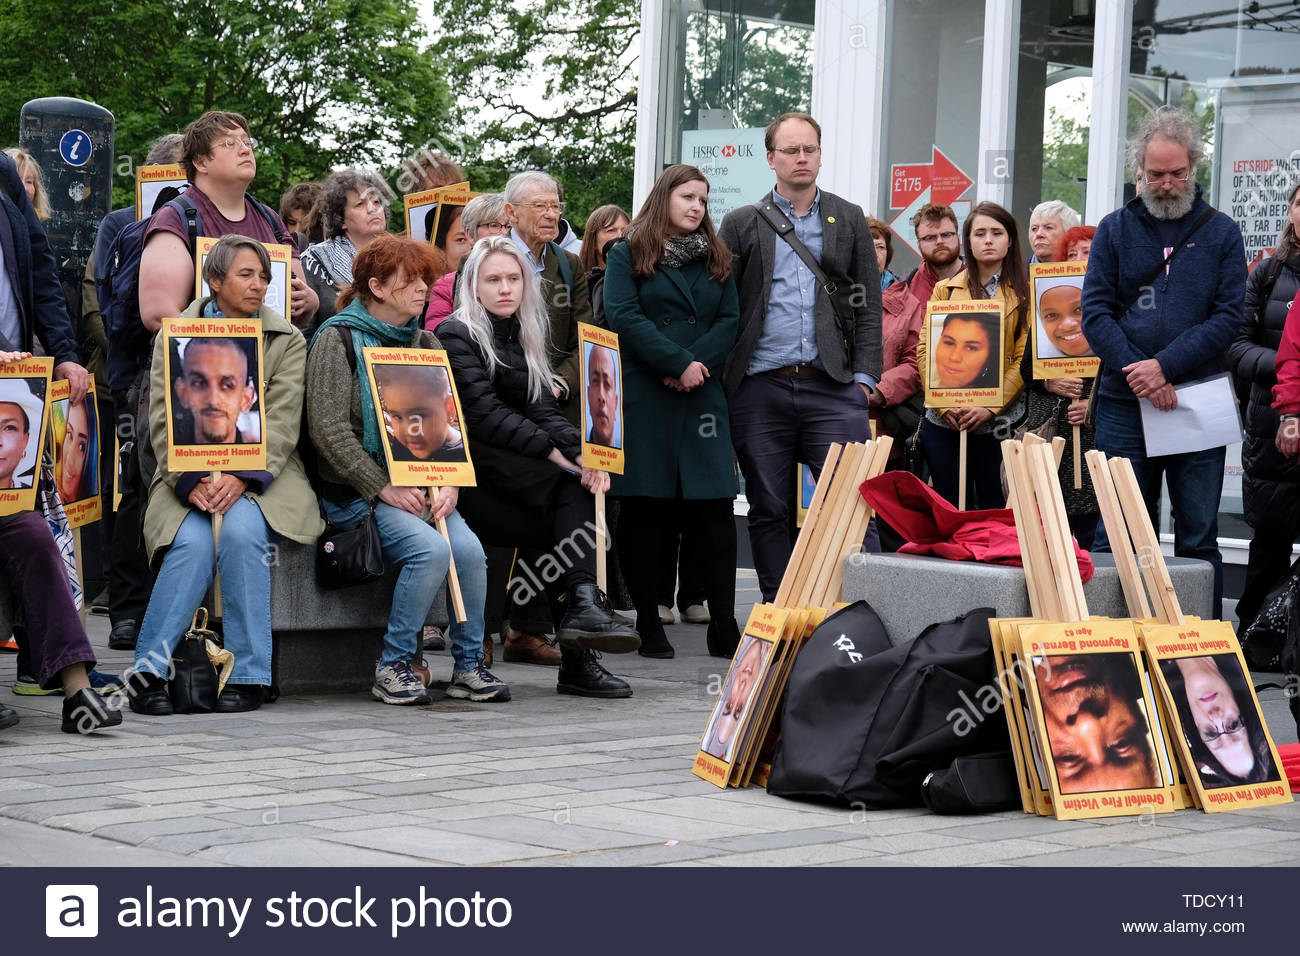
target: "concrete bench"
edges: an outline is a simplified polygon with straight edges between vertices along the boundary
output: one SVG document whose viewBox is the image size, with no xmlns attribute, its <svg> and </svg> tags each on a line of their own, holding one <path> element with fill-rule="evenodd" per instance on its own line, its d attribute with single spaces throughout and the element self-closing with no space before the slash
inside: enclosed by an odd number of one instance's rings
<svg viewBox="0 0 1300 956">
<path fill-rule="evenodd" d="M 914 639 L 930 624 L 951 619 L 980 607 L 993 607 L 999 617 L 1031 617 L 1023 568 L 911 555 L 855 553 L 845 559 L 843 601 L 865 600 L 875 609 L 895 645 Z M 1209 618 L 1213 601 L 1213 570 L 1208 561 L 1167 557 L 1168 571 L 1185 614 Z M 1110 553 L 1094 553 L 1095 575 L 1083 588 L 1089 612 L 1097 616 L 1129 617 L 1116 568 Z"/>
<path fill-rule="evenodd" d="M 398 571 L 390 568 L 381 580 L 339 591 L 325 591 L 316 587 L 314 565 L 315 547 L 284 540 L 278 544 L 271 570 L 271 616 L 273 643 L 273 674 L 283 694 L 349 693 L 368 689 L 373 682 L 374 668 L 386 627 Z M 9 587 L 0 576 L 0 633 L 7 635 L 12 631 L 15 609 Z M 444 584 L 425 622 L 446 628 L 448 620 Z"/>
</svg>

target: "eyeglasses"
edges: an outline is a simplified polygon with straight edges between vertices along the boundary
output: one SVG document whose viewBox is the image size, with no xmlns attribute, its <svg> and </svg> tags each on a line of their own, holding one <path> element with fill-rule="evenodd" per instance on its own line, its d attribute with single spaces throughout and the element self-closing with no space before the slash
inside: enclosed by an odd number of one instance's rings
<svg viewBox="0 0 1300 956">
<path fill-rule="evenodd" d="M 1183 169 L 1170 172 L 1161 171 L 1145 172 L 1142 178 L 1149 184 L 1155 185 L 1167 181 L 1178 183 L 1187 183 L 1191 177 L 1191 171 Z"/>
<path fill-rule="evenodd" d="M 475 230 L 481 232 L 485 230 L 497 233 L 502 233 L 508 230 L 509 226 L 504 222 L 495 220 L 479 223 Z"/>
<path fill-rule="evenodd" d="M 559 214 L 563 214 L 567 204 L 563 202 L 529 202 L 521 203 L 520 205 L 531 209 L 538 214 L 554 213 Z"/>
<path fill-rule="evenodd" d="M 213 143 L 213 149 L 218 146 L 229 150 L 241 146 L 251 150 L 257 149 L 259 142 L 256 138 L 227 138 L 223 140 L 218 140 Z"/>
<path fill-rule="evenodd" d="M 1225 736 L 1236 736 L 1245 730 L 1245 723 L 1239 718 L 1234 718 L 1227 721 L 1223 726 L 1222 731 L 1209 730 L 1202 732 L 1201 736 L 1203 741 L 1208 745 L 1212 744 L 1216 741 Z"/>
<path fill-rule="evenodd" d="M 804 145 L 806 146 L 777 147 L 772 151 L 788 156 L 795 156 L 802 152 L 805 156 L 811 156 L 815 155 L 821 151 L 820 145 Z"/>
<path fill-rule="evenodd" d="M 938 241 L 950 242 L 957 237 L 956 231 L 947 231 L 936 234 L 924 236 L 918 236 L 918 242 L 929 244 Z"/>
</svg>

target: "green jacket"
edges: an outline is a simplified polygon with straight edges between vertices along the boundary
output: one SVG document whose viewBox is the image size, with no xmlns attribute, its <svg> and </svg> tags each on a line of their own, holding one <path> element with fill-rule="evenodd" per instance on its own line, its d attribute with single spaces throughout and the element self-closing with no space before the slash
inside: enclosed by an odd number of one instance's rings
<svg viewBox="0 0 1300 956">
<path fill-rule="evenodd" d="M 737 339 L 739 304 L 734 277 L 719 282 L 709 278 L 705 262 L 693 262 L 677 270 L 661 266 L 645 280 L 634 280 L 627 243 L 620 243 L 610 252 L 604 282 L 604 310 L 611 329 L 619 334 L 623 384 L 623 434 L 626 459 L 625 475 L 612 477 L 612 493 L 625 496 L 679 497 L 690 499 L 734 498 L 737 492 L 726 398 L 722 386 L 722 368 Z M 693 360 L 706 364 L 711 375 L 701 386 L 688 392 L 675 391 L 662 383 L 665 377 L 679 377 Z"/>
<path fill-rule="evenodd" d="M 244 495 L 258 505 L 271 529 L 282 536 L 305 544 L 314 543 L 325 528 L 317 501 L 297 452 L 305 385 L 306 345 L 301 333 L 273 310 L 264 306 L 258 315 L 263 327 L 263 387 L 261 393 L 265 406 L 267 450 L 267 470 L 274 477 L 265 492 L 246 491 Z M 152 561 L 158 557 L 159 549 L 169 546 L 191 507 L 179 499 L 175 490 L 182 474 L 166 470 L 167 427 L 165 395 L 168 386 L 163 335 L 156 335 L 151 371 L 149 416 L 151 441 L 158 455 L 158 468 L 152 481 L 144 524 L 144 538 Z M 182 314 L 183 318 L 200 317 L 209 297 L 194 301 Z"/>
<path fill-rule="evenodd" d="M 552 245 L 545 250 L 542 278 L 542 291 L 550 323 L 552 353 L 551 366 L 569 387 L 569 394 L 559 400 L 560 409 L 570 423 L 577 426 L 580 410 L 581 364 L 578 345 L 577 323 L 593 324 L 593 316 L 587 280 L 580 259 L 572 253 Z M 564 281 L 557 257 L 557 253 L 566 257 L 573 279 L 573 287 L 570 292 Z"/>
</svg>

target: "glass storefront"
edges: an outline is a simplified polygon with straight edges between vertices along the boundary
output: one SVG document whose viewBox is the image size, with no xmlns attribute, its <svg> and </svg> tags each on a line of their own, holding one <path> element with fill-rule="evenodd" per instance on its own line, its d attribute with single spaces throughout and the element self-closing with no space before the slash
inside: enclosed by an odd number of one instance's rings
<svg viewBox="0 0 1300 956">
<path fill-rule="evenodd" d="M 869 38 L 867 55 L 884 58 L 884 81 L 880 109 L 860 112 L 869 136 L 879 136 L 881 161 L 871 175 L 875 202 L 849 195 L 895 228 L 893 272 L 905 275 L 917 262 L 908 218 L 924 201 L 947 201 L 961 214 L 990 192 L 979 171 L 1003 168 L 1008 176 L 1000 193 L 1023 226 L 1037 202 L 1060 198 L 1082 213 L 1088 204 L 1090 150 L 1103 150 L 1121 164 L 1119 145 L 1149 111 L 1163 104 L 1179 105 L 1199 118 L 1209 147 L 1200 178 L 1208 199 L 1240 223 L 1252 263 L 1271 249 L 1284 222 L 1278 200 L 1300 172 L 1300 3 L 1205 0 L 1133 0 L 1128 33 L 1126 104 L 1114 103 L 1113 115 L 1128 117 L 1125 131 L 1092 128 L 1097 23 L 1120 23 L 1115 0 L 1019 0 L 1018 55 L 1012 64 L 985 63 L 986 30 L 1016 5 L 945 0 L 890 0 L 881 36 Z M 781 111 L 811 108 L 814 69 L 835 69 L 835 64 L 814 64 L 812 0 L 666 0 L 662 70 L 654 145 L 661 164 L 699 159 L 683 155 L 683 137 L 699 143 L 699 131 L 759 129 Z M 985 88 L 990 76 L 1000 76 L 1009 89 L 1014 135 L 1005 143 L 981 144 L 982 118 L 998 91 Z M 1250 537 L 1242 521 L 1239 448 L 1232 448 L 1225 483 L 1220 534 L 1232 540 Z M 842 0 L 866 24 L 878 13 L 876 0 Z M 859 91 L 839 86 L 833 95 L 856 98 Z M 1001 168 L 983 149 L 1006 154 Z M 1244 551 L 1227 558 L 1244 563 Z"/>
</svg>

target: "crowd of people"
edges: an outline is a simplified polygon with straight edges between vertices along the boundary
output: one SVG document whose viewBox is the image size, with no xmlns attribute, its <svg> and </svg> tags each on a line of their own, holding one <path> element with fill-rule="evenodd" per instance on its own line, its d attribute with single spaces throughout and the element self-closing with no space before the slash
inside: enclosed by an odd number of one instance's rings
<svg viewBox="0 0 1300 956">
<path fill-rule="evenodd" d="M 629 697 L 633 687 L 603 666 L 601 652 L 673 657 L 666 631 L 675 599 L 684 619 L 706 624 L 709 653 L 730 658 L 742 640 L 735 616 L 737 467 L 744 480 L 749 536 L 762 599 L 773 600 L 794 543 L 798 465 L 817 473 L 830 445 L 887 433 L 896 440 L 889 467 L 913 469 L 947 499 L 974 508 L 1003 507 L 999 440 L 1042 427 L 1131 460 L 1150 508 L 1167 479 L 1178 553 L 1214 563 L 1216 616 L 1223 588 L 1216 530 L 1225 448 L 1148 458 L 1140 405 L 1176 408 L 1176 386 L 1231 367 L 1248 393 L 1245 511 L 1255 529 L 1243 622 L 1284 574 L 1300 523 L 1300 335 L 1294 294 L 1300 286 L 1300 186 L 1291 192 L 1288 226 L 1272 259 L 1249 275 L 1237 224 L 1205 203 L 1196 176 L 1203 149 L 1195 121 L 1172 108 L 1150 114 L 1130 145 L 1137 196 L 1092 227 L 1060 200 L 1036 206 L 1025 230 L 1003 206 L 980 201 L 963 220 L 948 205 L 925 205 L 912 219 L 921 263 L 904 278 L 892 273 L 892 229 L 819 185 L 822 129 L 810 114 L 782 114 L 765 131 L 773 190 L 713 222 L 706 173 L 687 164 L 666 168 L 634 217 L 613 205 L 590 211 L 580 234 L 567 219 L 561 183 L 533 170 L 440 215 L 423 236 L 391 235 L 385 183 L 366 169 L 343 169 L 285 192 L 277 214 L 248 193 L 257 171 L 256 139 L 242 115 L 214 110 L 153 144 L 150 163 L 180 162 L 190 181 L 183 197 L 147 211 L 132 327 L 109 338 L 105 386 L 127 463 L 108 547 L 110 647 L 136 651 L 126 682 L 101 674 L 67 589 L 46 586 L 65 573 L 43 516 L 31 512 L 0 518 L 0 566 L 23 606 L 19 669 L 35 693 L 64 693 L 64 730 L 86 732 L 122 720 L 103 693 L 126 686 L 130 710 L 151 717 L 172 713 L 168 665 L 218 569 L 224 602 L 223 638 L 235 664 L 215 709 L 235 713 L 260 707 L 272 684 L 269 545 L 280 538 L 314 544 L 325 528 L 374 523 L 385 563 L 399 570 L 371 693 L 387 705 L 430 702 L 427 618 L 454 560 L 466 614 L 448 627 L 452 664 L 446 695 L 478 702 L 509 701 L 511 689 L 491 671 L 497 634 L 506 660 L 558 667 L 557 692 L 600 698 Z M 0 161 L 0 364 L 43 350 L 80 404 L 88 382 L 43 231 L 40 171 L 26 154 Z M 164 452 L 175 436 L 165 398 L 174 387 L 203 442 L 241 441 L 241 421 L 255 400 L 264 418 L 265 468 L 214 474 L 171 470 Z M 388 395 L 389 445 L 411 461 L 472 447 L 475 487 L 426 489 L 393 484 L 374 395 Z M 459 421 L 446 389 L 369 374 L 362 350 L 374 346 L 446 350 L 461 405 Z M 191 340 L 183 356 L 169 357 L 157 329 L 169 317 L 248 320 L 261 330 L 261 368 L 228 339 Z M 1098 377 L 1035 379 L 1028 346 L 1034 315 L 1060 355 L 1100 357 Z M 1107 547 L 1086 474 L 1075 491 L 1071 452 L 1061 462 L 1071 529 L 1083 547 Z M 1031 263 L 1086 262 L 1082 289 L 1031 302 Z M 618 605 L 596 585 L 597 495 L 607 492 Z M 604 359 L 583 362 L 577 325 L 592 322 L 619 334 L 622 374 Z M 291 246 L 287 316 L 268 303 L 272 242 Z M 996 301 L 1004 321 L 954 310 L 923 337 L 927 303 Z M 927 409 L 926 389 L 985 388 L 997 396 L 988 404 Z M 613 477 L 583 458 L 583 441 L 622 447 L 627 469 Z M 103 265 L 136 209 L 105 218 L 93 256 Z M 16 449 L 30 426 L 22 409 L 0 398 L 0 431 Z M 442 158 L 426 170 L 422 189 L 463 182 L 463 171 Z M 195 236 L 219 239 L 201 265 L 209 294 L 194 298 Z M 864 548 L 896 549 L 899 535 L 873 520 Z M 613 388 L 621 387 L 622 417 L 609 412 Z M 579 397 L 585 384 L 594 404 L 585 422 Z M 957 487 L 963 447 L 968 488 Z M 0 704 L 0 727 L 18 719 Z"/>
</svg>

